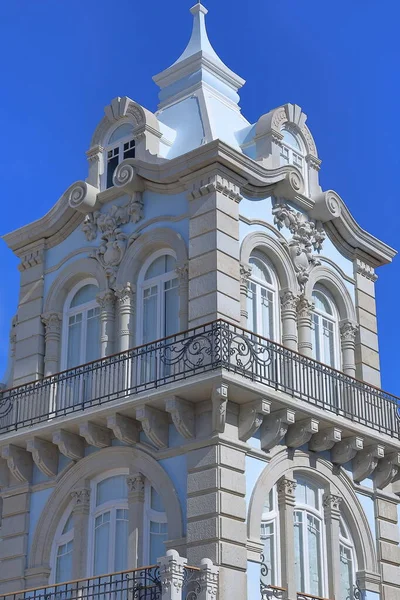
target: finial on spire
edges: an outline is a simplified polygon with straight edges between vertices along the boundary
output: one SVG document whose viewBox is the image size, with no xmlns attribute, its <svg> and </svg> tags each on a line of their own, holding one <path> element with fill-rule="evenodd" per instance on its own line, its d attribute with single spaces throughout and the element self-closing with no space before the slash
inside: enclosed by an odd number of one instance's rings
<svg viewBox="0 0 400 600">
<path fill-rule="evenodd" d="M 191 37 L 186 48 L 182 54 L 174 64 L 176 64 L 199 52 L 203 52 L 207 54 L 216 61 L 222 63 L 222 62 L 214 50 L 209 40 L 205 23 L 205 16 L 209 11 L 199 2 L 192 7 L 190 11 L 193 16 L 193 24 Z"/>
</svg>

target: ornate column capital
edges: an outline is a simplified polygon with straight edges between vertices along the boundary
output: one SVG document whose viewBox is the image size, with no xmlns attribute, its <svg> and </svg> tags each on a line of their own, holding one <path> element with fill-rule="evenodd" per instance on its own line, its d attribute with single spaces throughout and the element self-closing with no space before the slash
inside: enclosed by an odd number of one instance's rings
<svg viewBox="0 0 400 600">
<path fill-rule="evenodd" d="M 115 296 L 118 302 L 120 310 L 127 309 L 131 309 L 132 307 L 133 300 L 135 296 L 136 292 L 135 286 L 128 282 L 125 286 L 118 287 L 115 291 Z"/>
<path fill-rule="evenodd" d="M 315 306 L 313 302 L 302 294 L 298 299 L 297 306 L 297 314 L 299 319 L 306 320 L 310 320 L 312 312 Z"/>
<path fill-rule="evenodd" d="M 48 312 L 41 315 L 41 320 L 45 326 L 45 330 L 46 340 L 49 336 L 58 337 L 61 335 L 62 314 L 55 312 Z"/>
<path fill-rule="evenodd" d="M 184 285 L 188 285 L 189 273 L 189 265 L 187 261 L 180 264 L 176 267 L 175 271 L 178 277 L 180 286 Z"/>
<path fill-rule="evenodd" d="M 294 506 L 295 502 L 295 491 L 297 486 L 297 482 L 295 480 L 285 476 L 283 476 L 278 482 L 277 486 L 278 496 L 278 502 L 280 503 L 289 504 Z"/>
<path fill-rule="evenodd" d="M 89 512 L 90 504 L 90 489 L 86 488 L 81 488 L 72 491 L 71 496 L 74 501 L 74 505 L 73 510 L 74 513 L 79 512 Z"/>
<path fill-rule="evenodd" d="M 355 339 L 359 328 L 358 324 L 348 319 L 343 319 L 345 320 L 340 321 L 339 328 L 340 326 L 340 335 L 342 344 L 355 344 Z"/>
<path fill-rule="evenodd" d="M 114 309 L 116 299 L 114 291 L 109 289 L 101 293 L 96 296 L 96 300 L 100 307 L 102 311 L 107 313 L 113 311 Z"/>
<path fill-rule="evenodd" d="M 298 307 L 299 301 L 299 296 L 287 288 L 286 290 L 281 290 L 280 295 L 281 307 L 282 313 L 295 313 Z"/>
<path fill-rule="evenodd" d="M 324 494 L 323 502 L 323 506 L 327 517 L 335 518 L 339 518 L 340 514 L 340 508 L 342 500 L 343 500 L 341 496 L 336 494 L 330 493 Z"/>
<path fill-rule="evenodd" d="M 86 153 L 87 158 L 90 163 L 97 162 L 99 162 L 103 151 L 105 151 L 104 150 L 103 146 L 97 145 L 89 149 Z"/>
<path fill-rule="evenodd" d="M 144 502 L 145 486 L 145 476 L 139 472 L 134 474 L 130 474 L 126 479 L 129 492 L 129 498 L 131 501 Z"/>
<path fill-rule="evenodd" d="M 252 266 L 248 264 L 242 263 L 240 263 L 240 291 L 245 294 L 247 293 L 247 289 L 249 278 L 251 277 L 252 271 Z"/>
</svg>

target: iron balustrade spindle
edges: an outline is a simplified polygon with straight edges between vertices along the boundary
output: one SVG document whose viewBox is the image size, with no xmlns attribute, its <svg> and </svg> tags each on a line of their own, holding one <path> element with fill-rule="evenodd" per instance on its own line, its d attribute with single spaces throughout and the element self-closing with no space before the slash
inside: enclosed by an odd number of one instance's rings
<svg viewBox="0 0 400 600">
<path fill-rule="evenodd" d="M 271 387 L 310 404 L 395 438 L 400 439 L 400 420 L 399 407 L 400 399 L 373 386 L 355 379 L 330 367 L 223 320 L 216 321 L 50 376 L 46 378 L 0 392 L 0 433 L 8 432 L 80 411 L 116 400 L 129 399 L 136 394 L 221 368 L 238 374 L 245 378 Z"/>
</svg>

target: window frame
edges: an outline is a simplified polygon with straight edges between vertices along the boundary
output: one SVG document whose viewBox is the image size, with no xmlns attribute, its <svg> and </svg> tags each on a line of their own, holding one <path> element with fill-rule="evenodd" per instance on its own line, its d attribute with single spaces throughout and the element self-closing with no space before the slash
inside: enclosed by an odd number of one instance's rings
<svg viewBox="0 0 400 600">
<path fill-rule="evenodd" d="M 95 298 L 91 301 L 72 308 L 70 306 L 73 299 L 78 291 L 87 285 L 95 285 L 100 292 L 97 280 L 93 278 L 88 278 L 76 284 L 69 292 L 64 303 L 62 331 L 61 356 L 61 370 L 65 370 L 72 367 L 68 367 L 67 363 L 68 359 L 69 327 L 69 320 L 71 316 L 84 312 L 85 318 L 82 319 L 82 323 L 80 355 L 80 360 L 77 366 L 84 364 L 88 361 L 82 360 L 83 353 L 86 352 L 87 336 L 87 315 L 89 310 L 94 309 L 99 309 L 99 319 L 100 317 L 100 308 Z M 100 338 L 99 336 L 98 345 L 98 353 L 100 359 Z"/>
<path fill-rule="evenodd" d="M 144 517 L 143 538 L 143 564 L 150 564 L 151 544 L 151 529 L 150 524 L 151 522 L 168 524 L 166 512 L 164 506 L 164 512 L 157 511 L 151 508 L 151 488 L 154 488 L 161 498 L 161 495 L 155 486 L 146 478 L 145 485 Z M 165 552 L 168 550 L 165 547 Z"/>
<path fill-rule="evenodd" d="M 138 278 L 138 300 L 136 325 L 137 337 L 137 345 L 147 344 L 162 338 L 166 336 L 161 334 L 165 329 L 165 283 L 174 279 L 178 279 L 178 305 L 177 309 L 178 329 L 177 334 L 180 329 L 179 315 L 181 302 L 179 286 L 179 277 L 175 270 L 154 277 L 146 280 L 145 276 L 148 269 L 153 263 L 158 258 L 165 255 L 170 256 L 177 262 L 177 258 L 175 252 L 170 249 L 162 249 L 150 255 L 141 268 Z M 144 341 L 144 333 L 143 329 L 144 319 L 144 291 L 157 285 L 157 332 L 156 339 Z"/>
<path fill-rule="evenodd" d="M 260 325 L 262 329 L 261 309 L 260 311 L 262 294 L 261 290 L 264 289 L 272 293 L 272 327 L 273 329 L 272 336 L 266 339 L 280 343 L 281 339 L 281 318 L 279 302 L 279 282 L 273 265 L 268 256 L 259 250 L 254 249 L 249 258 L 249 264 L 251 267 L 251 258 L 263 263 L 270 276 L 272 283 L 259 279 L 253 275 L 253 269 L 248 281 L 246 294 L 248 302 L 250 302 L 250 286 L 255 286 L 256 290 L 256 301 L 257 313 L 256 317 L 257 331 L 253 331 L 253 323 L 249 323 L 250 317 L 247 303 L 248 321 L 247 326 L 250 331 L 261 337 L 266 337 L 259 331 Z"/>
<path fill-rule="evenodd" d="M 281 561 L 281 557 L 280 524 L 278 498 L 277 487 L 275 484 L 267 494 L 271 493 L 273 509 L 268 512 L 262 513 L 261 524 L 272 524 L 274 528 L 273 548 L 274 554 L 274 569 L 271 574 L 271 581 L 275 581 L 267 585 L 276 586 L 282 586 Z M 264 518 L 264 515 L 268 515 L 268 518 Z M 261 534 L 260 539 L 262 540 Z"/>
<path fill-rule="evenodd" d="M 118 162 L 116 168 L 124 159 L 124 143 L 133 142 L 133 148 L 135 151 L 135 158 L 136 156 L 136 141 L 134 135 L 134 124 L 127 121 L 123 122 L 118 122 L 113 128 L 108 130 L 107 135 L 107 144 L 105 144 L 103 153 L 104 161 L 104 171 L 101 177 L 101 191 L 111 189 L 114 185 L 107 186 L 108 176 L 108 153 L 117 149 L 118 149 Z M 132 129 L 131 133 L 112 143 L 109 142 L 114 133 L 117 129 L 126 124 L 131 125 Z"/>
<path fill-rule="evenodd" d="M 319 362 L 327 366 L 340 371 L 342 368 L 342 360 L 340 344 L 339 319 L 339 314 L 333 297 L 329 291 L 322 285 L 317 283 L 312 290 L 312 299 L 315 292 L 321 294 L 327 302 L 331 309 L 331 314 L 314 307 L 312 311 L 311 321 L 312 337 L 313 348 L 312 348 L 313 358 Z M 324 345 L 323 322 L 324 319 L 333 325 L 332 331 L 333 335 L 333 365 L 328 364 L 326 361 Z M 315 331 L 314 315 L 319 319 L 319 345 L 321 354 L 319 359 L 316 354 L 316 348 L 314 348 L 314 329 Z"/>
<path fill-rule="evenodd" d="M 49 585 L 63 582 L 56 582 L 58 551 L 59 547 L 71 541 L 74 542 L 74 533 L 75 523 L 71 530 L 64 534 L 63 533 L 64 528 L 68 520 L 73 514 L 74 501 L 71 501 L 68 505 L 58 525 L 53 541 L 50 554 L 50 560 L 51 570 L 49 578 Z M 75 549 L 73 546 L 72 555 L 73 557 Z M 73 579 L 73 571 L 71 574 Z"/>
</svg>

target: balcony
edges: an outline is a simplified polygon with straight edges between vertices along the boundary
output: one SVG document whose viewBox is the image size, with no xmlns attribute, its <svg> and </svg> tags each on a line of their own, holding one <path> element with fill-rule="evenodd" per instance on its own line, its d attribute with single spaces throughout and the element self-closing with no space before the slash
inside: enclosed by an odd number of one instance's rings
<svg viewBox="0 0 400 600">
<path fill-rule="evenodd" d="M 400 438 L 400 399 L 373 386 L 355 379 L 318 362 L 222 320 L 217 321 L 117 354 L 23 385 L 2 391 L 0 398 L 0 433 L 12 432 L 102 405 L 118 400 L 131 399 L 141 393 L 161 388 L 170 384 L 179 384 L 197 376 L 220 370 L 237 374 L 245 380 L 262 384 L 329 413 L 337 415 L 397 440 Z"/>
</svg>

